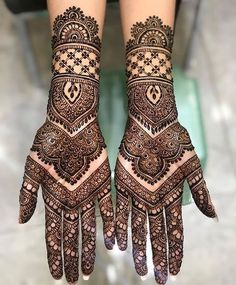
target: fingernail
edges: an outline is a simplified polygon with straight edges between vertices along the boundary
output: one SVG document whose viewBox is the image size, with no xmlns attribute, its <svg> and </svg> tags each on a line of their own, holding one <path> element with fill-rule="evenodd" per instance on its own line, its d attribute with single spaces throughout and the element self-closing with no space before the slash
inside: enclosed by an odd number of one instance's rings
<svg viewBox="0 0 236 285">
<path fill-rule="evenodd" d="M 90 276 L 91 275 L 83 275 L 83 279 L 86 281 L 89 280 Z"/>
<path fill-rule="evenodd" d="M 143 282 L 144 281 L 147 279 L 147 275 L 143 275 L 145 276 L 140 276 L 140 278 Z"/>
</svg>

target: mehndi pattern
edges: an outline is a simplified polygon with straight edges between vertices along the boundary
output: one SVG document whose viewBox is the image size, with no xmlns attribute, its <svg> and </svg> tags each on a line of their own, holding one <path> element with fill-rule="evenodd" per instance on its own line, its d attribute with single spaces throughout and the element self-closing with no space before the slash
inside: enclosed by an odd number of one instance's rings
<svg viewBox="0 0 236 285">
<path fill-rule="evenodd" d="M 19 223 L 25 223 L 30 220 L 35 210 L 37 202 L 38 190 L 41 185 L 45 209 L 45 236 L 49 269 L 54 279 L 61 279 L 64 271 L 67 282 L 72 283 L 77 282 L 79 275 L 79 237 L 82 236 L 81 253 L 81 269 L 83 274 L 90 275 L 94 269 L 96 241 L 96 220 L 95 207 L 97 199 L 103 221 L 104 242 L 107 249 L 112 249 L 114 242 L 114 219 L 111 195 L 111 172 L 106 150 L 106 145 L 98 124 L 97 115 L 99 103 L 99 72 L 101 41 L 98 35 L 98 25 L 94 17 L 86 16 L 80 8 L 74 6 L 69 8 L 55 19 L 53 27 L 52 47 L 53 51 L 52 62 L 52 78 L 47 109 L 47 117 L 45 122 L 38 130 L 29 155 L 26 160 L 24 177 L 19 199 L 20 206 Z"/>
<path fill-rule="evenodd" d="M 196 154 L 187 130 L 178 121 L 178 114 L 174 94 L 171 58 L 173 41 L 173 32 L 170 26 L 164 25 L 161 19 L 154 15 L 145 21 L 134 24 L 131 29 L 131 38 L 126 45 L 126 61 L 127 89 L 129 114 L 124 135 L 119 148 L 119 154 L 115 169 L 115 183 L 117 191 L 116 214 L 116 235 L 119 248 L 124 251 L 127 247 L 128 237 L 128 224 L 130 209 L 132 213 L 131 220 L 133 256 L 136 271 L 141 277 L 147 274 L 146 246 L 147 226 L 147 221 L 149 222 L 150 236 L 152 248 L 154 271 L 155 280 L 159 284 L 166 284 L 169 274 L 176 275 L 180 271 L 183 255 L 183 240 L 184 242 L 182 215 L 182 201 L 184 180 L 187 180 L 194 200 L 199 209 L 207 216 L 213 218 L 217 216 L 204 179 L 199 159 Z"/>
</svg>

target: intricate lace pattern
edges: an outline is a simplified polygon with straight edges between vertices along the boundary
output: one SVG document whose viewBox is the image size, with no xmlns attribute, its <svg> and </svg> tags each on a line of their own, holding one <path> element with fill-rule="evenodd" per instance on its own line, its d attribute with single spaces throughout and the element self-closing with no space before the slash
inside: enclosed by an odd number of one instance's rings
<svg viewBox="0 0 236 285">
<path fill-rule="evenodd" d="M 62 14 L 57 17 L 54 22 L 53 29 L 54 34 L 52 38 L 52 45 L 54 49 L 56 46 L 70 43 L 74 43 L 77 45 L 83 43 L 88 44 L 95 47 L 95 48 L 100 49 L 101 45 L 101 41 L 98 36 L 98 32 L 99 28 L 97 22 L 94 18 L 90 16 L 86 16 L 80 8 L 74 6 L 69 8 Z"/>
<path fill-rule="evenodd" d="M 36 135 L 31 149 L 31 153 L 26 162 L 24 179 L 20 194 L 20 208 L 19 223 L 25 223 L 30 219 L 36 208 L 38 188 L 41 184 L 45 206 L 45 222 L 46 230 L 45 235 L 49 268 L 52 275 L 55 279 L 60 279 L 63 274 L 63 266 L 67 282 L 74 283 L 79 279 L 79 229 L 81 220 L 82 251 L 81 258 L 81 267 L 83 274 L 89 275 L 93 271 L 95 260 L 96 234 L 96 226 L 95 203 L 97 198 L 104 225 L 103 229 L 105 246 L 111 250 L 114 244 L 114 220 L 111 195 L 111 172 L 107 156 L 104 150 L 106 146 L 97 121 L 97 114 L 99 99 L 99 88 L 100 40 L 98 36 L 98 25 L 94 18 L 85 15 L 79 8 L 71 7 L 56 18 L 53 27 L 54 34 L 52 39 L 53 53 L 53 74 L 47 110 L 47 119 Z"/>
<path fill-rule="evenodd" d="M 126 49 L 127 53 L 131 50 L 135 49 L 136 47 L 140 49 L 140 46 L 149 47 L 159 47 L 171 51 L 173 43 L 173 32 L 170 26 L 166 25 L 164 25 L 162 20 L 159 17 L 155 16 L 149 16 L 151 17 L 147 18 L 145 22 L 138 22 L 132 26 L 131 31 L 131 33 L 132 39 L 129 40 L 126 45 Z"/>
<path fill-rule="evenodd" d="M 166 175 L 169 169 L 170 165 L 180 160 L 186 150 L 191 151 L 193 148 L 191 141 L 187 132 L 178 122 L 173 124 L 158 136 L 154 138 L 150 137 L 135 121 L 130 118 L 127 124 L 126 131 L 120 147 L 120 154 L 126 159 L 132 162 L 132 168 L 139 178 L 140 177 L 152 185 Z"/>
<path fill-rule="evenodd" d="M 90 166 L 90 162 L 96 159 L 101 154 L 102 150 L 105 146 L 104 140 L 100 132 L 96 121 L 92 121 L 89 125 L 73 137 L 71 137 L 62 129 L 49 121 L 46 121 L 44 125 L 39 129 L 33 143 L 31 150 L 37 152 L 39 159 L 48 164 L 53 164 L 54 167 L 59 176 L 63 178 L 72 185 L 76 183 L 86 172 Z"/>
<path fill-rule="evenodd" d="M 144 23 L 140 22 L 135 24 L 131 30 L 132 39 L 128 41 L 126 47 L 128 98 L 129 115 L 124 135 L 119 150 L 120 155 L 117 160 L 115 171 L 115 184 L 117 189 L 116 222 L 116 235 L 119 248 L 124 251 L 127 247 L 127 239 L 128 220 L 130 208 L 129 196 L 132 200 L 132 217 L 131 221 L 134 264 L 137 272 L 141 277 L 147 273 L 146 254 L 146 237 L 147 233 L 146 222 L 148 216 L 152 249 L 155 280 L 159 284 L 166 284 L 168 276 L 168 271 L 175 276 L 180 271 L 183 255 L 183 247 L 182 198 L 184 181 L 187 179 L 195 202 L 201 211 L 208 217 L 216 217 L 216 213 L 212 203 L 203 177 L 199 159 L 195 154 L 188 132 L 177 120 L 177 112 L 173 90 L 171 55 L 173 40 L 173 33 L 170 27 L 164 25 L 158 17 L 154 16 L 148 18 Z"/>
<path fill-rule="evenodd" d="M 63 128 L 72 134 L 72 133 L 80 128 L 91 119 L 96 117 L 98 102 L 98 87 L 96 83 L 90 82 L 86 80 L 77 78 L 67 78 L 60 78 L 53 80 L 51 88 L 50 93 L 47 111 L 50 121 L 55 122 L 63 126 Z"/>
<path fill-rule="evenodd" d="M 155 134 L 177 119 L 177 111 L 175 101 L 173 94 L 173 86 L 170 84 L 162 82 L 157 83 L 156 81 L 152 80 L 144 80 L 146 81 L 137 82 L 129 85 L 128 95 L 129 101 L 128 100 L 129 110 L 130 114 L 134 117 L 146 128 L 152 132 L 152 134 Z"/>
<path fill-rule="evenodd" d="M 172 76 L 171 71 L 172 70 L 170 53 L 167 51 L 164 52 L 159 50 L 158 48 L 141 48 L 130 51 L 127 55 L 126 66 L 127 64 L 126 72 L 127 78 L 131 81 L 132 79 L 149 76 L 150 77 L 157 77 L 164 78 L 168 80 L 172 80 Z"/>
<path fill-rule="evenodd" d="M 52 68 L 52 72 L 54 76 L 58 75 L 67 74 L 72 74 L 76 75 L 85 76 L 99 80 L 99 65 L 100 59 L 99 52 L 95 49 L 89 46 L 83 45 L 78 45 L 75 47 L 68 44 L 65 44 L 56 48 L 53 55 Z"/>
</svg>

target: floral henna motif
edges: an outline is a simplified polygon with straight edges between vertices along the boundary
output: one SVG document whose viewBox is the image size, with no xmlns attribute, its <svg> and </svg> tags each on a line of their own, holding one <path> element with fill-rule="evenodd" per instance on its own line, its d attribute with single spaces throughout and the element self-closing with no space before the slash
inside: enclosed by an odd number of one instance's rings
<svg viewBox="0 0 236 285">
<path fill-rule="evenodd" d="M 129 113 L 147 129 L 151 130 L 152 134 L 156 134 L 156 133 L 164 128 L 177 119 L 177 111 L 175 101 L 173 94 L 173 88 L 172 84 L 168 83 L 160 82 L 157 86 L 156 81 L 152 80 L 146 80 L 141 82 L 136 82 L 129 85 L 128 94 L 128 99 Z"/>
<path fill-rule="evenodd" d="M 187 132 L 178 122 L 171 125 L 155 138 L 153 138 L 133 120 L 130 117 L 127 125 L 125 134 L 120 147 L 120 154 L 126 159 L 132 162 L 132 168 L 139 178 L 140 177 L 152 185 L 163 177 L 168 172 L 170 165 L 180 160 L 186 150 L 189 151 L 194 150 Z"/>
<path fill-rule="evenodd" d="M 24 177 L 19 199 L 20 206 L 19 223 L 25 223 L 30 219 L 35 211 L 39 186 L 41 186 L 45 207 L 45 224 L 46 228 L 45 235 L 49 268 L 53 278 L 58 279 L 62 277 L 64 268 L 66 280 L 70 283 L 75 283 L 79 277 L 79 229 L 81 225 L 82 249 L 81 269 L 84 274 L 89 275 L 93 271 L 95 260 L 96 234 L 96 226 L 95 203 L 97 199 L 103 221 L 104 242 L 108 250 L 113 248 L 115 236 L 114 218 L 111 195 L 111 173 L 106 151 L 106 146 L 98 124 L 97 115 L 99 100 L 99 71 L 101 42 L 98 36 L 98 24 L 94 18 L 84 15 L 80 8 L 71 7 L 55 19 L 53 30 L 52 46 L 53 50 L 52 73 L 53 74 L 49 96 L 46 121 L 36 134 L 30 154 L 27 158 Z"/>
<path fill-rule="evenodd" d="M 33 143 L 31 150 L 36 151 L 40 160 L 48 164 L 53 164 L 54 167 L 59 176 L 63 178 L 72 185 L 76 183 L 86 172 L 90 166 L 90 162 L 96 159 L 101 154 L 102 150 L 105 146 L 104 140 L 100 132 L 96 121 L 92 121 L 89 125 L 73 137 L 69 136 L 64 130 L 47 120 L 44 125 L 39 129 Z"/>
<path fill-rule="evenodd" d="M 58 78 L 53 80 L 48 103 L 47 112 L 50 121 L 55 122 L 63 126 L 63 128 L 72 134 L 97 115 L 98 97 L 98 84 L 95 82 L 89 82 L 86 80 L 79 78 L 67 78 Z"/>
<path fill-rule="evenodd" d="M 52 46 L 55 47 L 65 44 L 69 43 L 73 43 L 77 46 L 84 43 L 94 47 L 97 49 L 101 49 L 101 41 L 98 36 L 98 32 L 99 28 L 97 22 L 94 18 L 90 16 L 86 16 L 80 8 L 74 6 L 69 8 L 62 14 L 56 17 L 54 22 L 53 29 L 54 34 L 52 38 Z"/>
<path fill-rule="evenodd" d="M 208 217 L 216 217 L 216 213 L 204 180 L 199 159 L 195 153 L 188 132 L 177 120 L 178 114 L 174 98 L 171 57 L 173 41 L 173 30 L 168 26 L 164 25 L 160 18 L 154 16 L 148 18 L 144 23 L 140 22 L 133 25 L 131 32 L 132 38 L 126 44 L 126 67 L 129 115 L 124 135 L 119 150 L 119 156 L 117 160 L 115 171 L 115 185 L 117 189 L 116 214 L 116 235 L 119 248 L 124 251 L 127 247 L 127 237 L 128 220 L 130 209 L 130 196 L 132 201 L 132 218 L 131 222 L 134 264 L 137 272 L 140 276 L 147 274 L 146 253 L 146 220 L 148 216 L 153 257 L 154 273 L 157 284 L 166 284 L 169 272 L 174 275 L 180 271 L 183 255 L 183 240 L 184 242 L 182 215 L 182 198 L 184 181 L 187 179 L 194 200 L 199 209 Z"/>
</svg>

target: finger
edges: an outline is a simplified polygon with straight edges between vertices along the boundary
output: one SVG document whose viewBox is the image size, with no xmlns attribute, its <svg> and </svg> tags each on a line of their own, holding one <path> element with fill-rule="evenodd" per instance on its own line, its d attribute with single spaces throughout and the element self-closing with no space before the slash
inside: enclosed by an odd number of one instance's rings
<svg viewBox="0 0 236 285">
<path fill-rule="evenodd" d="M 28 156 L 26 161 L 25 168 L 25 172 L 22 185 L 19 196 L 19 203 L 20 207 L 19 210 L 19 223 L 25 223 L 29 221 L 33 214 L 36 208 L 37 202 L 37 195 L 39 187 L 41 180 L 44 175 L 44 169 L 36 162 L 29 156 Z"/>
<path fill-rule="evenodd" d="M 180 270 L 182 262 L 183 256 L 183 247 L 184 235 L 183 231 L 182 208 L 182 202 L 183 184 L 178 187 L 173 189 L 170 194 L 166 197 L 165 202 L 165 210 L 166 222 L 168 242 L 168 246 L 169 252 L 168 251 L 169 268 L 169 272 L 173 275 L 177 275 Z"/>
<path fill-rule="evenodd" d="M 162 206 L 158 206 L 155 208 L 151 209 L 150 208 L 148 212 L 150 229 L 150 234 L 152 249 L 153 258 L 154 270 L 155 279 L 158 284 L 164 284 L 167 282 L 168 274 L 167 250 L 167 240 L 165 228 L 165 224 L 163 210 Z"/>
<path fill-rule="evenodd" d="M 107 249 L 112 249 L 115 243 L 115 238 L 114 219 L 114 215 L 112 202 L 111 189 L 111 184 L 110 178 L 103 186 L 98 194 L 98 198 L 99 206 L 101 214 L 103 221 L 103 228 L 104 242 Z"/>
<path fill-rule="evenodd" d="M 77 208 L 73 208 L 73 209 L 66 208 L 64 211 L 63 216 L 63 243 L 64 261 L 64 265 L 65 275 L 67 282 L 72 283 L 78 281 L 79 277 L 79 254 L 78 250 L 79 242 L 79 213 Z"/>
<path fill-rule="evenodd" d="M 62 277 L 63 273 L 62 250 L 61 251 L 62 233 L 62 208 L 58 200 L 57 200 L 43 187 L 43 197 L 45 204 L 45 218 L 46 224 L 45 231 L 45 235 L 47 251 L 47 255 L 49 267 L 50 272 L 54 279 L 59 279 Z"/>
<path fill-rule="evenodd" d="M 195 156 L 188 160 L 184 165 L 184 172 L 187 178 L 188 183 L 194 200 L 197 206 L 201 212 L 207 216 L 212 218 L 216 218 L 217 216 L 214 206 L 211 200 L 209 192 L 207 188 L 205 180 L 204 179 L 199 159 L 195 154 Z"/>
<path fill-rule="evenodd" d="M 146 208 L 142 203 L 138 201 L 133 198 L 132 201 L 132 211 L 131 224 L 132 232 L 133 256 L 136 272 L 141 276 L 142 276 L 146 275 L 148 271 L 147 268 L 146 248 L 147 230 L 147 219 Z"/>
<path fill-rule="evenodd" d="M 92 201 L 87 203 L 82 206 L 81 216 L 82 230 L 82 261 L 81 268 L 84 275 L 90 275 L 92 272 L 94 268 L 95 259 L 96 255 L 95 251 L 96 245 L 96 220 L 95 209 L 95 205 L 94 201 Z"/>
<path fill-rule="evenodd" d="M 122 187 L 119 184 L 118 180 L 115 181 L 117 190 L 116 193 L 116 220 L 115 218 L 116 224 L 116 236 L 117 242 L 119 249 L 123 251 L 126 250 L 128 243 L 128 221 L 130 209 L 128 192 Z"/>
</svg>

